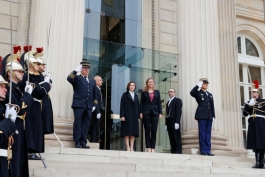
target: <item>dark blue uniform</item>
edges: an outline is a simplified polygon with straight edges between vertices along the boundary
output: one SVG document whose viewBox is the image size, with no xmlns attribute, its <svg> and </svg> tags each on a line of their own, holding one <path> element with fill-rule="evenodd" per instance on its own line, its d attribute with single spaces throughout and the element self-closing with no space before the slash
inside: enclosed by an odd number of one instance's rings
<svg viewBox="0 0 265 177">
<path fill-rule="evenodd" d="M 73 97 L 72 107 L 74 112 L 73 136 L 73 138 L 74 142 L 75 140 L 75 145 L 85 147 L 87 142 L 87 138 L 88 130 L 90 125 L 92 110 L 93 106 L 97 106 L 98 101 L 97 96 L 97 90 L 96 83 L 94 79 L 89 78 L 89 83 L 86 79 L 86 78 L 81 75 L 76 75 L 77 73 L 76 71 L 72 71 L 67 78 L 68 82 L 72 84 L 74 92 Z"/>
<path fill-rule="evenodd" d="M 7 150 L 8 144 L 8 140 L 9 136 L 13 134 L 16 130 L 16 125 L 10 120 L 12 119 L 5 119 L 4 115 L 3 117 L 5 110 L 4 108 L 1 104 L 0 107 L 0 150 Z M 0 156 L 0 176 L 3 177 L 9 177 L 10 175 L 9 169 L 8 168 L 8 164 L 7 157 L 5 156 Z"/>
<path fill-rule="evenodd" d="M 101 118 L 99 120 L 97 117 L 97 114 L 100 113 L 101 113 L 101 117 L 103 117 L 102 116 L 104 112 L 104 107 L 103 96 L 101 91 L 100 88 L 97 87 L 96 90 L 97 94 L 98 102 L 96 110 L 92 114 L 89 130 L 88 134 L 90 135 L 90 142 L 94 142 L 98 143 L 99 141 L 99 134 L 100 122 Z"/>
<path fill-rule="evenodd" d="M 201 154 L 210 154 L 211 152 L 211 131 L 213 118 L 215 118 L 215 114 L 214 103 L 213 97 L 211 93 L 207 91 L 203 91 L 203 90 L 198 91 L 199 86 L 195 86 L 190 92 L 191 96 L 195 98 L 198 104 L 198 106 L 195 115 L 195 119 L 198 120 L 199 130 L 199 138 L 200 150 Z"/>
<path fill-rule="evenodd" d="M 24 93 L 24 89 L 22 90 L 17 84 L 13 83 L 12 84 L 12 92 L 11 103 L 14 104 L 18 105 L 20 107 L 20 111 L 18 114 L 18 118 L 17 118 L 15 123 L 16 127 L 16 130 L 18 130 L 19 134 L 15 134 L 13 135 L 14 141 L 14 145 L 12 146 L 12 150 L 13 160 L 11 160 L 10 166 L 12 174 L 12 177 L 29 176 L 28 165 L 28 153 L 26 137 L 25 130 L 25 116 L 30 107 L 34 101 L 32 96 L 28 93 Z M 10 87 L 7 88 L 6 98 L 4 102 L 5 104 L 9 102 Z"/>
</svg>

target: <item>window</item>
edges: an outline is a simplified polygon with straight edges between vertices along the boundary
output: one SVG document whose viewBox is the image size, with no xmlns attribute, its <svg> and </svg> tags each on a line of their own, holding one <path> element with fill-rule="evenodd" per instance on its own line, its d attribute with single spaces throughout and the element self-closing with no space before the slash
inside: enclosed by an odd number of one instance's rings
<svg viewBox="0 0 265 177">
<path fill-rule="evenodd" d="M 262 53 L 258 44 L 252 37 L 245 34 L 240 34 L 237 38 L 238 50 L 239 74 L 239 80 L 241 100 L 241 107 L 242 111 L 243 111 L 245 103 L 250 100 L 251 96 L 250 93 L 251 85 L 251 81 L 249 80 L 258 80 L 260 85 L 260 97 L 264 97 L 265 95 L 262 93 L 265 93 L 263 90 L 265 89 L 264 80 L 264 63 L 262 55 Z M 243 139 L 245 147 L 246 147 L 246 138 L 248 126 L 248 117 L 244 117 L 242 113 L 242 127 Z"/>
</svg>

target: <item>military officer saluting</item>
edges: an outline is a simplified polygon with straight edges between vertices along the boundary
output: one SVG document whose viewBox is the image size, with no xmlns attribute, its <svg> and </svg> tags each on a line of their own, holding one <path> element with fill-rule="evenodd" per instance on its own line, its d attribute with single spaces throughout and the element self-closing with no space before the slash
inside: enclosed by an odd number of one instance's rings
<svg viewBox="0 0 265 177">
<path fill-rule="evenodd" d="M 78 148 L 85 148 L 89 149 L 90 147 L 86 145 L 87 143 L 87 136 L 90 124 L 92 113 L 95 110 L 98 103 L 97 94 L 97 89 L 95 80 L 91 78 L 88 78 L 90 67 L 90 63 L 84 61 L 80 63 L 80 64 L 75 70 L 71 72 L 67 78 L 68 82 L 72 84 L 74 93 L 73 96 L 72 108 L 74 113 L 73 134 L 73 139 L 75 142 L 75 147 Z M 77 75 L 78 72 L 80 72 L 80 75 Z"/>
<path fill-rule="evenodd" d="M 243 112 L 244 117 L 245 116 L 249 116 L 248 122 L 247 143 L 247 149 L 253 149 L 255 152 L 256 165 L 251 168 L 264 168 L 264 162 L 265 142 L 265 99 L 260 98 L 259 95 L 259 84 L 257 80 L 256 80 L 252 82 L 254 83 L 254 87 L 251 91 L 251 95 L 252 99 L 249 102 L 245 104 Z"/>
<path fill-rule="evenodd" d="M 209 92 L 207 91 L 208 85 L 209 83 L 207 78 L 203 78 L 199 80 L 199 82 L 190 92 L 191 96 L 195 98 L 198 105 L 195 115 L 195 119 L 198 121 L 199 129 L 199 141 L 200 151 L 201 155 L 206 155 L 213 156 L 213 154 L 211 154 L 211 133 L 212 123 L 215 118 L 215 113 L 213 95 Z"/>
</svg>

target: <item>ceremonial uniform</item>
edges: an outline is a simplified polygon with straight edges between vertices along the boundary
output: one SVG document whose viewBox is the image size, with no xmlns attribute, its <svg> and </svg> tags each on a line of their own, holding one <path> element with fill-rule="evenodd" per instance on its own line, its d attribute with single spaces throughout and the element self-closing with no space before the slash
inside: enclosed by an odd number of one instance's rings
<svg viewBox="0 0 265 177">
<path fill-rule="evenodd" d="M 166 109 L 166 124 L 170 142 L 171 148 L 171 153 L 176 153 L 180 154 L 182 153 L 182 149 L 181 136 L 180 127 L 176 130 L 175 127 L 175 123 L 179 124 L 180 126 L 180 121 L 182 112 L 182 103 L 181 99 L 174 97 L 169 101 L 167 102 Z"/>
<path fill-rule="evenodd" d="M 54 133 L 54 128 L 53 117 L 53 113 L 52 104 L 49 94 L 45 94 L 42 99 L 42 111 L 41 109 L 43 120 L 44 130 L 44 134 L 49 134 Z M 44 80 L 44 76 L 41 74 L 40 73 L 41 77 L 40 76 L 41 80 L 40 82 L 42 82 Z M 51 80 L 50 81 L 51 83 Z"/>
<path fill-rule="evenodd" d="M 90 135 L 90 142 L 94 142 L 98 143 L 99 141 L 99 131 L 101 118 L 98 119 L 97 117 L 97 113 L 98 114 L 100 113 L 102 116 L 104 112 L 104 105 L 102 93 L 100 88 L 98 87 L 96 87 L 96 91 L 98 100 L 98 102 L 97 106 L 96 111 L 92 112 L 92 115 L 89 130 L 88 134 Z"/>
<path fill-rule="evenodd" d="M 70 84 L 72 84 L 74 93 L 73 95 L 73 99 L 71 107 L 72 107 L 74 113 L 73 134 L 73 140 L 75 141 L 75 145 L 78 149 L 78 147 L 87 148 L 86 144 L 87 142 L 87 136 L 90 125 L 92 111 L 93 107 L 97 108 L 96 107 L 98 103 L 97 94 L 97 89 L 95 80 L 91 78 L 85 77 L 81 75 L 76 75 L 77 73 L 76 71 L 72 71 L 68 76 L 67 79 Z M 89 63 L 88 66 L 89 68 Z"/>
<path fill-rule="evenodd" d="M 8 143 L 8 139 L 16 130 L 16 125 L 9 119 L 5 119 L 4 115 L 3 117 L 5 110 L 4 108 L 1 104 L 0 106 L 0 176 L 3 177 L 8 177 L 12 174 L 10 174 L 10 169 L 8 169 L 7 153 Z"/>
<path fill-rule="evenodd" d="M 13 82 L 12 83 L 12 87 L 13 88 L 9 87 L 7 89 L 6 98 L 3 102 L 3 105 L 9 103 L 9 97 L 12 88 L 11 104 L 17 105 L 20 109 L 20 110 L 17 114 L 17 118 L 15 122 L 16 128 L 16 129 L 19 133 L 13 135 L 14 142 L 15 142 L 12 147 L 12 154 L 13 158 L 10 163 L 11 175 L 13 177 L 21 177 L 21 176 L 25 177 L 29 176 L 28 165 L 27 144 L 25 132 L 25 117 L 26 113 L 33 102 L 33 99 L 31 95 L 23 90 L 20 89 L 19 85 Z M 19 55 L 15 53 L 11 55 L 8 55 L 6 60 L 6 64 L 4 72 L 7 76 L 9 74 L 8 73 L 11 69 L 11 59 L 13 60 L 12 63 L 12 70 L 15 71 L 15 70 L 24 72 L 24 70 L 20 64 L 18 63 L 17 58 L 17 57 L 21 56 Z M 12 78 L 17 77 L 13 72 Z"/>
<path fill-rule="evenodd" d="M 13 156 L 14 160 L 11 160 L 11 165 L 12 177 L 29 176 L 28 167 L 28 156 L 27 143 L 25 131 L 25 117 L 26 113 L 29 109 L 33 102 L 34 101 L 31 95 L 25 92 L 23 93 L 17 84 L 13 83 L 12 84 L 12 90 L 11 103 L 19 106 L 20 108 L 20 112 L 18 113 L 18 117 L 15 122 L 16 128 L 17 129 L 19 133 L 13 135 L 14 141 L 15 142 L 13 146 L 12 147 Z M 9 100 L 10 88 L 8 88 L 8 89 L 4 103 L 7 104 Z"/>
<path fill-rule="evenodd" d="M 198 105 L 195 115 L 195 118 L 198 122 L 199 133 L 199 137 L 200 153 L 203 155 L 212 155 L 211 152 L 211 131 L 213 119 L 215 118 L 215 112 L 213 95 L 209 92 L 208 91 L 198 90 L 200 86 L 196 85 L 190 92 L 190 95 L 195 98 Z M 209 83 L 206 79 L 206 83 Z"/>
<path fill-rule="evenodd" d="M 40 81 L 43 81 L 43 79 L 39 72 L 29 72 L 30 74 L 29 78 L 29 82 L 34 83 L 35 87 L 31 95 L 32 95 L 34 101 L 31 106 L 27 113 L 25 123 L 26 121 L 26 135 L 27 139 L 28 151 L 30 153 L 43 153 L 44 151 L 44 139 L 43 120 L 41 111 L 42 105 L 42 99 L 47 95 L 51 88 L 49 84 L 45 82 L 41 85 L 39 85 Z M 28 75 L 26 72 L 20 85 L 24 90 L 24 84 L 26 83 Z"/>
</svg>

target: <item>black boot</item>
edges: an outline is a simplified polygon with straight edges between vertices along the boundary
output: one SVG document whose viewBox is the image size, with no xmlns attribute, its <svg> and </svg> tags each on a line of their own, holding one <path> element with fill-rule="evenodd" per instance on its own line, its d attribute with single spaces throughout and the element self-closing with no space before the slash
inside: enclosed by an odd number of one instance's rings
<svg viewBox="0 0 265 177">
<path fill-rule="evenodd" d="M 254 168 L 260 168 L 260 150 L 255 150 L 255 156 L 256 162 L 255 166 L 251 167 Z"/>
<path fill-rule="evenodd" d="M 264 149 L 260 150 L 259 163 L 260 161 L 259 165 L 259 168 L 262 168 L 263 170 L 264 166 Z"/>
</svg>

